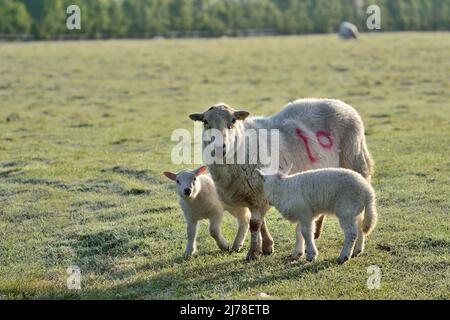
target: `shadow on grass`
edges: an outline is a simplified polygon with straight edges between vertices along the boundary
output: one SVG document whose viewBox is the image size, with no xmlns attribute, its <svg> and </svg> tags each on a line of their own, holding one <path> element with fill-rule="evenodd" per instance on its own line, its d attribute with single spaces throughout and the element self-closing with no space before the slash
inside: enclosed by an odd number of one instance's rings
<svg viewBox="0 0 450 320">
<path fill-rule="evenodd" d="M 102 275 L 109 275 L 113 269 L 115 258 L 127 255 L 134 254 L 139 250 L 138 246 L 133 244 L 129 241 L 129 237 L 126 233 L 114 230 L 104 230 L 100 231 L 82 234 L 75 234 L 69 238 L 70 244 L 76 256 L 72 260 L 74 264 L 78 265 L 84 273 L 94 273 Z"/>
<path fill-rule="evenodd" d="M 213 295 L 224 294 L 231 291 L 257 287 L 276 283 L 285 280 L 294 279 L 298 280 L 310 273 L 318 273 L 336 265 L 335 260 L 327 260 L 311 263 L 300 262 L 294 263 L 287 263 L 277 272 L 268 272 L 271 268 L 266 269 L 268 264 L 279 267 L 280 259 L 284 260 L 284 257 L 263 257 L 256 261 L 248 262 L 241 257 L 237 258 L 232 257 L 222 262 L 193 264 L 197 258 L 204 260 L 205 256 L 200 257 L 194 257 L 187 261 L 180 257 L 173 259 L 166 259 L 153 262 L 140 267 L 135 271 L 161 270 L 151 277 L 111 287 L 104 290 L 89 290 L 82 294 L 87 297 L 114 297 L 136 299 L 198 299 L 209 298 Z M 216 252 L 206 255 L 211 256 L 223 255 L 225 253 Z"/>
<path fill-rule="evenodd" d="M 450 247 L 450 241 L 445 239 L 438 239 L 427 237 L 419 237 L 421 238 L 412 239 L 408 241 L 404 244 L 408 249 L 413 250 L 439 251 L 448 252 L 448 251 Z"/>
<path fill-rule="evenodd" d="M 147 182 L 151 184 L 162 184 L 160 180 L 155 179 L 148 171 L 144 170 L 138 170 L 125 167 L 121 166 L 116 166 L 114 167 L 100 170 L 102 171 L 100 172 L 111 172 L 122 175 L 139 180 Z"/>
<path fill-rule="evenodd" d="M 10 179 L 5 182 L 24 185 L 35 185 L 52 187 L 70 192 L 74 192 L 108 194 L 113 193 L 124 196 L 147 196 L 152 194 L 152 191 L 146 189 L 134 188 L 128 189 L 123 183 L 109 179 L 91 179 L 77 183 L 69 184 L 54 180 L 47 179 L 29 178 L 18 176 L 23 172 L 19 172 L 15 169 L 13 169 L 0 173 L 0 177 L 5 176 Z"/>
</svg>

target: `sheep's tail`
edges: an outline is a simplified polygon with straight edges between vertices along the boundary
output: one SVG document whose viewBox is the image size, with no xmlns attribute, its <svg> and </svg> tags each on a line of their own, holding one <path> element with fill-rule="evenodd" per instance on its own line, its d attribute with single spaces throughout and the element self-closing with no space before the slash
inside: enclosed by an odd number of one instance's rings
<svg viewBox="0 0 450 320">
<path fill-rule="evenodd" d="M 364 234 L 368 235 L 375 228 L 377 221 L 377 214 L 375 204 L 375 197 L 373 192 L 371 192 L 367 198 L 365 206 L 365 211 L 362 225 Z"/>
</svg>

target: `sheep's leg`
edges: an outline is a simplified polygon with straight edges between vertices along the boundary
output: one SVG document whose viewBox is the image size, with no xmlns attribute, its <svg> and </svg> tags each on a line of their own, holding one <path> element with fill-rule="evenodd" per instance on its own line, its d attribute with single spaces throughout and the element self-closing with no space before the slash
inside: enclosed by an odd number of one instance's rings
<svg viewBox="0 0 450 320">
<path fill-rule="evenodd" d="M 364 247 L 365 237 L 362 227 L 363 219 L 364 216 L 363 213 L 359 215 L 358 220 L 358 226 L 356 242 L 353 251 L 352 257 L 356 257 L 357 256 L 364 251 Z"/>
<path fill-rule="evenodd" d="M 315 245 L 314 238 L 314 228 L 313 224 L 314 222 L 311 218 L 310 220 L 304 221 L 301 222 L 301 232 L 303 236 L 306 246 L 306 257 L 307 261 L 311 261 L 315 260 L 318 254 L 318 251 Z"/>
<path fill-rule="evenodd" d="M 250 226 L 251 236 L 250 247 L 246 259 L 251 260 L 257 259 L 258 255 L 261 253 L 262 249 L 261 227 L 262 225 L 262 216 L 260 212 L 261 211 L 253 210 L 251 212 Z"/>
<path fill-rule="evenodd" d="M 229 246 L 227 240 L 222 236 L 220 228 L 221 221 L 221 217 L 215 217 L 210 219 L 209 228 L 209 232 L 216 242 L 218 247 L 222 250 L 228 250 Z"/>
<path fill-rule="evenodd" d="M 272 254 L 274 250 L 274 242 L 272 237 L 268 229 L 267 224 L 265 219 L 263 217 L 261 228 L 262 246 L 262 250 L 263 254 L 268 255 Z"/>
<path fill-rule="evenodd" d="M 234 241 L 232 246 L 232 250 L 237 252 L 241 249 L 246 236 L 247 232 L 249 228 L 250 214 L 248 208 L 243 208 L 236 212 L 236 216 L 238 223 L 238 230 Z"/>
<path fill-rule="evenodd" d="M 320 236 L 322 232 L 323 228 L 323 224 L 325 219 L 325 215 L 321 215 L 316 219 L 315 224 L 314 239 L 318 239 Z"/>
<path fill-rule="evenodd" d="M 358 233 L 358 229 L 357 222 L 353 215 L 345 215 L 346 216 L 352 216 L 352 218 L 345 219 L 340 217 L 344 216 L 344 215 L 338 215 L 340 224 L 344 232 L 345 238 L 343 247 L 339 257 L 338 256 L 337 262 L 341 264 L 348 260 L 351 257 L 353 249 L 355 245 L 356 239 Z"/>
<path fill-rule="evenodd" d="M 299 224 L 298 222 L 296 229 L 296 243 L 295 248 L 291 255 L 291 257 L 293 260 L 297 260 L 299 258 L 304 255 L 304 239 L 302 235 L 301 226 L 300 222 Z"/>
<path fill-rule="evenodd" d="M 197 221 L 187 221 L 187 231 L 188 241 L 186 249 L 184 255 L 185 258 L 187 258 L 194 254 L 196 251 L 196 247 L 197 227 Z"/>
</svg>

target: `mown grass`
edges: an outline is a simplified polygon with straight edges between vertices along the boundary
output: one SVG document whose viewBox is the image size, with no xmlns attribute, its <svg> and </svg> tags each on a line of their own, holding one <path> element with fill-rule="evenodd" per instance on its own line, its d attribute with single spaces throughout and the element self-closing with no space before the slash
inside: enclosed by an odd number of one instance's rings
<svg viewBox="0 0 450 320">
<path fill-rule="evenodd" d="M 0 43 L 0 299 L 66 298 L 109 299 L 171 299 L 230 298 L 259 299 L 262 292 L 274 299 L 450 299 L 450 234 L 449 230 L 450 194 L 450 96 L 449 73 L 450 34 L 445 33 L 364 34 L 359 42 L 342 42 L 333 35 L 231 39 L 191 40 Z M 291 99 L 314 96 L 342 99 L 355 107 L 364 119 L 369 148 L 376 162 L 376 173 L 373 181 L 378 197 L 379 224 L 368 240 L 366 254 L 341 266 L 334 263 L 344 238 L 335 218 L 327 219 L 323 237 L 316 242 L 320 253 L 317 263 L 288 263 L 285 258 L 294 246 L 294 228 L 273 209 L 268 213 L 268 221 L 276 243 L 276 254 L 250 263 L 244 262 L 245 252 L 230 255 L 218 252 L 203 223 L 199 232 L 199 254 L 188 262 L 180 258 L 185 244 L 185 226 L 172 184 L 161 175 L 162 170 L 182 168 L 171 163 L 171 131 L 177 128 L 194 129 L 187 115 L 221 100 L 263 116 L 276 111 Z M 82 272 L 81 291 L 68 290 L 66 286 L 66 268 L 72 264 L 78 265 Z M 379 265 L 382 271 L 381 289 L 366 289 L 369 265 Z M 227 215 L 223 227 L 226 237 L 231 240 L 235 231 L 235 222 Z"/>
</svg>

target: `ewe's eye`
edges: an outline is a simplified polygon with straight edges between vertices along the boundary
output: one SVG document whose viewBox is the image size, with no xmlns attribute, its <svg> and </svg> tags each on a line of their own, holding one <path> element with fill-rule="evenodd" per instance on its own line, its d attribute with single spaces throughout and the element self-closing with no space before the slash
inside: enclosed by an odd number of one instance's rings
<svg viewBox="0 0 450 320">
<path fill-rule="evenodd" d="M 230 129 L 231 129 L 236 122 L 236 120 L 234 117 L 231 121 L 231 124 L 227 126 L 229 130 Z"/>
<path fill-rule="evenodd" d="M 195 176 L 193 180 L 195 183 L 197 179 L 196 178 Z"/>
<path fill-rule="evenodd" d="M 180 184 L 179 180 L 175 181 L 178 183 L 176 184 Z"/>
</svg>

